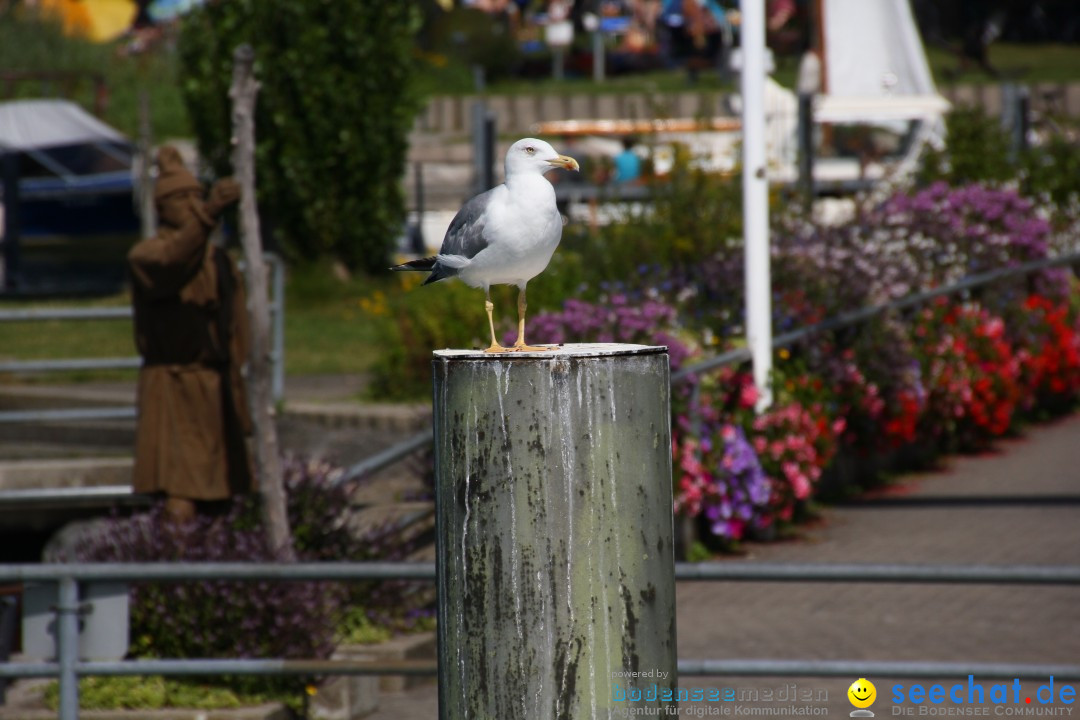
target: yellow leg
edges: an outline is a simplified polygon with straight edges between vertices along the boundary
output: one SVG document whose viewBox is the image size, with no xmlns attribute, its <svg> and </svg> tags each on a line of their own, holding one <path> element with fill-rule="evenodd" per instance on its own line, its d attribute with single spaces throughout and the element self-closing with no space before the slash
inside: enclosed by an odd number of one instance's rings
<svg viewBox="0 0 1080 720">
<path fill-rule="evenodd" d="M 518 337 L 513 349 L 514 351 L 523 352 L 537 352 L 554 350 L 554 347 L 540 346 L 530 346 L 525 343 L 525 316 L 527 307 L 525 286 L 523 286 L 519 289 L 518 308 L 518 313 L 519 317 L 518 326 Z"/>
<path fill-rule="evenodd" d="M 488 353 L 500 353 L 509 352 L 510 350 L 498 344 L 496 337 L 493 320 L 493 304 L 490 300 L 490 292 L 487 288 L 485 291 L 485 307 L 489 323 L 489 327 L 491 335 L 491 346 L 484 351 Z"/>
</svg>

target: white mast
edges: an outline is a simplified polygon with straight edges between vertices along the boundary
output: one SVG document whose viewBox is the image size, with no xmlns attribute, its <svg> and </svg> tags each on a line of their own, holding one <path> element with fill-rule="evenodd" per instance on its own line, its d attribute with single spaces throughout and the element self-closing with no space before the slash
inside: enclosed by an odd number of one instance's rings
<svg viewBox="0 0 1080 720">
<path fill-rule="evenodd" d="M 747 342 L 752 354 L 754 382 L 761 393 L 756 407 L 759 412 L 768 408 L 773 400 L 770 379 L 772 364 L 771 292 L 768 201 L 768 181 L 766 173 L 765 103 L 765 0 L 742 0 L 742 61 L 741 76 L 743 107 L 743 154 L 744 266 Z"/>
</svg>

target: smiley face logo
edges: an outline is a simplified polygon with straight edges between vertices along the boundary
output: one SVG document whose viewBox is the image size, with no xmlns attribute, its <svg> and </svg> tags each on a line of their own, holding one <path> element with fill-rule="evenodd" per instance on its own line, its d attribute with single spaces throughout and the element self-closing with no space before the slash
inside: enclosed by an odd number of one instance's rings
<svg viewBox="0 0 1080 720">
<path fill-rule="evenodd" d="M 872 683 L 864 678 L 860 678 L 851 684 L 847 692 L 849 700 L 854 707 L 864 709 L 873 704 L 876 698 L 876 688 Z"/>
</svg>

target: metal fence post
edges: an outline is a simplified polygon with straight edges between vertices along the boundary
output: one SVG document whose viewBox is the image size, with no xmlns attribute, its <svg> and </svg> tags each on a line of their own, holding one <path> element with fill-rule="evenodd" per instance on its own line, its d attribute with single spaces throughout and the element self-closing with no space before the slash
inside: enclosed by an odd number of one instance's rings
<svg viewBox="0 0 1080 720">
<path fill-rule="evenodd" d="M 18 286 L 21 269 L 21 219 L 20 212 L 18 155 L 14 150 L 6 152 L 0 151 L 0 181 L 3 185 L 0 189 L 4 199 L 4 206 L 2 216 L 3 222 L 0 228 L 0 290 L 10 290 Z"/>
<path fill-rule="evenodd" d="M 807 93 L 798 93 L 798 185 L 805 209 L 811 210 L 815 194 L 813 173 L 814 161 L 814 136 L 813 109 L 814 95 Z"/>
<path fill-rule="evenodd" d="M 668 356 L 661 347 L 610 345 L 568 345 L 549 353 L 493 356 L 481 352 L 448 350 L 435 352 L 434 367 L 440 717 L 446 720 L 473 718 L 612 718 L 632 707 L 664 713 L 659 695 L 676 685 L 676 654 Z"/>
<path fill-rule="evenodd" d="M 272 398 L 275 404 L 280 403 L 284 399 L 285 371 L 285 267 L 283 259 L 277 254 L 270 253 L 266 255 L 271 267 L 271 290 L 272 298 L 271 305 L 272 319 L 271 342 L 271 390 Z"/>
<path fill-rule="evenodd" d="M 1030 128 L 1030 95 L 1028 87 L 1009 82 L 1002 84 L 1001 89 L 1002 97 L 1001 124 L 1002 130 L 1006 132 L 1010 140 L 1009 153 L 1009 159 L 1014 162 L 1028 149 L 1027 134 Z"/>
<path fill-rule="evenodd" d="M 59 579 L 57 614 L 57 657 L 59 668 L 59 720 L 77 720 L 79 712 L 79 691 L 76 667 L 79 657 L 79 616 L 80 610 L 78 581 L 69 575 Z"/>
</svg>

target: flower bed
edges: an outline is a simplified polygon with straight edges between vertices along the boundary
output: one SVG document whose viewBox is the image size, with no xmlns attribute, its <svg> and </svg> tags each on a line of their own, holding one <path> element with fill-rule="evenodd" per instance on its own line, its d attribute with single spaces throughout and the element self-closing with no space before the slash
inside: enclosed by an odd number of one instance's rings
<svg viewBox="0 0 1080 720">
<path fill-rule="evenodd" d="M 1073 408 L 1080 391 L 1080 325 L 1071 307 L 1033 294 L 1022 302 L 1028 314 L 1022 333 L 977 304 L 938 300 L 916 313 L 908 329 L 913 361 L 898 372 L 885 392 L 863 371 L 850 348 L 842 351 L 833 366 L 820 367 L 778 359 L 774 381 L 775 403 L 756 417 L 750 410 L 757 395 L 746 372 L 728 370 L 699 392 L 699 406 L 686 409 L 674 425 L 675 509 L 682 517 L 706 519 L 698 525 L 714 538 L 725 542 L 743 538 L 749 528 L 761 529 L 792 521 L 799 506 L 814 498 L 820 481 L 839 451 L 862 457 L 898 450 L 917 450 L 920 456 L 984 449 L 996 438 L 1015 432 L 1020 422 Z"/>
<path fill-rule="evenodd" d="M 1076 282 L 1068 271 L 1050 270 L 988 286 L 969 298 L 938 298 L 906 314 L 886 313 L 847 331 L 825 332 L 777 353 L 773 381 L 774 402 L 766 412 L 754 414 L 757 393 L 745 368 L 724 368 L 675 389 L 673 431 L 675 512 L 697 528 L 699 536 L 723 546 L 797 520 L 801 509 L 816 497 L 837 456 L 861 459 L 871 468 L 904 458 L 926 462 L 946 452 L 980 450 L 1030 420 L 1073 408 L 1080 397 L 1080 318 L 1074 298 Z M 842 226 L 820 227 L 800 220 L 782 221 L 773 239 L 774 325 L 779 332 L 805 326 L 853 309 L 883 303 L 954 282 L 966 276 L 1037 259 L 1075 247 L 1076 232 L 1053 229 L 1049 211 L 1012 190 L 973 185 L 956 189 L 939 182 L 922 190 L 897 195 Z M 538 314 L 532 326 L 533 337 L 547 342 L 628 341 L 669 345 L 676 368 L 739 343 L 742 289 L 740 250 L 702 240 L 703 253 L 695 269 L 683 264 L 662 275 L 656 269 L 620 275 L 617 294 L 610 294 L 611 283 L 593 300 L 568 300 L 560 311 Z"/>
<path fill-rule="evenodd" d="M 429 629 L 434 600 L 426 593 L 427 583 L 412 581 L 345 583 L 327 581 L 255 582 L 205 580 L 185 582 L 131 583 L 131 655 L 138 657 L 184 658 L 329 658 L 343 641 L 354 640 L 373 624 L 391 633 Z M 275 562 L 281 557 L 268 546 L 255 496 L 239 496 L 218 514 L 203 515 L 179 527 L 165 520 L 163 506 L 128 517 L 113 517 L 53 559 L 64 562 Z M 290 525 L 298 558 L 303 561 L 403 561 L 425 543 L 424 538 L 411 533 L 407 523 L 392 520 L 371 529 L 357 530 L 348 523 L 353 512 L 350 497 L 358 481 L 338 483 L 343 468 L 322 460 L 304 460 L 287 455 L 282 462 Z M 303 697 L 307 678 L 214 678 L 215 683 L 250 692 L 270 692 L 283 697 Z"/>
<path fill-rule="evenodd" d="M 1029 422 L 1074 408 L 1080 397 L 1080 327 L 1075 278 L 1068 269 L 1051 269 L 993 283 L 963 296 L 940 299 L 912 309 L 883 312 L 854 328 L 820 333 L 776 353 L 773 406 L 759 417 L 752 411 L 757 393 L 744 366 L 698 376 L 672 390 L 676 511 L 703 536 L 724 545 L 796 520 L 812 500 L 874 480 L 876 472 L 922 466 L 946 452 L 980 450 Z M 744 286 L 739 183 L 680 167 L 653 195 L 647 211 L 601 229 L 568 226 L 550 269 L 530 283 L 530 342 L 625 342 L 668 345 L 674 370 L 743 344 Z M 843 314 L 938 288 L 967 277 L 1075 250 L 1080 232 L 1080 202 L 1050 204 L 1009 188 L 971 184 L 957 188 L 939 182 L 860 208 L 852 220 L 834 225 L 817 224 L 784 208 L 777 214 L 772 238 L 773 328 L 778 334 Z M 481 346 L 485 321 L 474 289 L 450 286 L 439 290 L 444 309 L 435 320 L 428 312 L 430 296 L 403 292 L 389 303 L 395 323 L 374 387 L 415 395 L 430 393 L 430 347 Z M 511 319 L 503 316 L 501 329 L 507 344 L 517 339 Z M 512 296 L 496 297 L 498 307 L 512 307 Z"/>
</svg>

